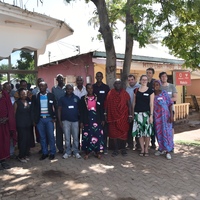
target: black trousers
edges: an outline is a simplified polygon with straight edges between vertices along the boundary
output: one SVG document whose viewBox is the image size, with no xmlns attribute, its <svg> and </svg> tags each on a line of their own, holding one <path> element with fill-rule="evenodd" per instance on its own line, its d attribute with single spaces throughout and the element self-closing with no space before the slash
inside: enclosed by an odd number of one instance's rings
<svg viewBox="0 0 200 200">
<path fill-rule="evenodd" d="M 18 144 L 19 154 L 19 158 L 23 158 L 29 155 L 29 151 L 31 146 L 31 135 L 33 131 L 33 127 L 31 126 L 29 127 L 17 127 L 18 139 Z"/>
</svg>

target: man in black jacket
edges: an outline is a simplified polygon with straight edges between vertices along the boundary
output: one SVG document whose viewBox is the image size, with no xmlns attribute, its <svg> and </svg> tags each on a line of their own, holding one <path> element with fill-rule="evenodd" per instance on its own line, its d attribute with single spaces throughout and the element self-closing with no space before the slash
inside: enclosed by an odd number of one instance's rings
<svg viewBox="0 0 200 200">
<path fill-rule="evenodd" d="M 40 159 L 41 160 L 43 160 L 49 156 L 50 161 L 51 160 L 55 158 L 56 149 L 55 145 L 54 130 L 54 123 L 56 119 L 56 110 L 57 106 L 56 101 L 54 94 L 47 92 L 47 86 L 46 82 L 40 82 L 39 86 L 40 92 L 32 97 L 32 110 L 33 116 L 32 116 L 34 124 L 36 125 L 40 135 L 40 141 L 42 149 L 42 155 Z M 48 141 L 49 146 L 50 144 L 50 155 L 48 155 L 48 150 L 47 139 Z"/>
</svg>

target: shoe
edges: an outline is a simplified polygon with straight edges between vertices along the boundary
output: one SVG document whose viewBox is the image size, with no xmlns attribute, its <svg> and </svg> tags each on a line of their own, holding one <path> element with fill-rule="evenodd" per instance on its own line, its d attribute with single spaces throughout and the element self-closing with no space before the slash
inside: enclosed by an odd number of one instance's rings
<svg viewBox="0 0 200 200">
<path fill-rule="evenodd" d="M 82 158 L 79 153 L 76 153 L 76 154 L 72 156 L 78 159 L 81 159 Z"/>
<path fill-rule="evenodd" d="M 2 162 L 1 165 L 3 169 L 10 169 L 10 167 L 6 162 Z"/>
<path fill-rule="evenodd" d="M 23 163 L 27 163 L 27 160 L 24 158 L 19 158 L 18 156 L 18 160 Z"/>
<path fill-rule="evenodd" d="M 144 152 L 140 152 L 139 155 L 139 156 L 143 157 L 144 156 Z"/>
<path fill-rule="evenodd" d="M 127 156 L 127 152 L 124 148 L 121 152 L 122 156 Z"/>
<path fill-rule="evenodd" d="M 149 157 L 150 154 L 148 153 L 144 153 L 144 157 Z"/>
<path fill-rule="evenodd" d="M 43 160 L 47 158 L 48 156 L 48 154 L 42 154 L 42 155 L 39 160 Z"/>
<path fill-rule="evenodd" d="M 50 155 L 49 156 L 49 160 L 53 160 L 55 157 L 56 156 L 52 154 Z"/>
<path fill-rule="evenodd" d="M 156 145 L 154 144 L 152 144 L 150 148 L 155 150 L 156 149 Z"/>
<path fill-rule="evenodd" d="M 30 160 L 29 157 L 26 156 L 25 158 L 28 162 Z"/>
<path fill-rule="evenodd" d="M 64 151 L 63 150 L 59 150 L 58 152 L 59 154 L 63 154 Z"/>
<path fill-rule="evenodd" d="M 64 159 L 70 158 L 72 156 L 66 153 L 61 157 Z"/>
<path fill-rule="evenodd" d="M 157 156 L 163 155 L 165 152 L 163 151 L 159 151 L 159 150 L 154 154 Z"/>
<path fill-rule="evenodd" d="M 108 154 L 108 150 L 105 149 L 103 153 L 106 155 Z"/>
<path fill-rule="evenodd" d="M 171 156 L 169 152 L 168 154 L 167 152 L 166 157 L 168 160 L 171 160 Z"/>
<path fill-rule="evenodd" d="M 114 152 L 110 155 L 113 157 L 115 157 L 119 154 L 118 151 L 112 151 Z"/>
</svg>

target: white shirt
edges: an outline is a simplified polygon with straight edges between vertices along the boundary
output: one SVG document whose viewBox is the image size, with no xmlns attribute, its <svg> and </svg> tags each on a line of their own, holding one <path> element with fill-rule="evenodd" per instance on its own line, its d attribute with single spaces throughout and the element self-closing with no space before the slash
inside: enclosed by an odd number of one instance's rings
<svg viewBox="0 0 200 200">
<path fill-rule="evenodd" d="M 79 90 L 77 86 L 74 87 L 74 92 L 73 93 L 81 99 L 81 97 L 87 94 L 86 88 L 87 87 L 83 86 L 82 90 Z"/>
</svg>

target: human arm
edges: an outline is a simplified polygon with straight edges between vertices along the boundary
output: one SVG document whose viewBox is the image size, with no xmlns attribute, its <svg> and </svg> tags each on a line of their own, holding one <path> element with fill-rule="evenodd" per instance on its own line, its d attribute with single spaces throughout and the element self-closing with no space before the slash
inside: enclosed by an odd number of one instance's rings
<svg viewBox="0 0 200 200">
<path fill-rule="evenodd" d="M 151 125 L 153 122 L 153 116 L 154 102 L 154 94 L 153 92 L 150 96 L 150 116 L 149 121 Z"/>
<path fill-rule="evenodd" d="M 131 102 L 130 99 L 127 101 L 128 111 L 129 114 L 128 119 L 129 123 L 131 123 L 133 119 L 132 110 Z"/>
</svg>

